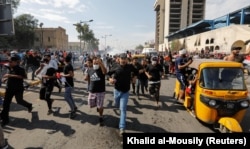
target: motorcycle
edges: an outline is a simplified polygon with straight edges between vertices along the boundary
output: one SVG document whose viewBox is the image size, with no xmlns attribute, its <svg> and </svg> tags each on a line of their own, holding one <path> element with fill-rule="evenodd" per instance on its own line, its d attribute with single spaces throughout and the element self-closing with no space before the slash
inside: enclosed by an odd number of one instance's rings
<svg viewBox="0 0 250 149">
<path fill-rule="evenodd" d="M 240 63 L 229 61 L 209 59 L 194 59 L 193 63 L 189 65 L 189 67 L 186 75 L 188 76 L 192 75 L 196 77 L 196 81 L 193 85 L 194 88 L 192 93 L 185 92 L 185 99 L 183 105 L 187 110 L 199 120 L 207 124 L 211 124 L 216 129 L 223 133 L 243 132 L 242 128 L 240 124 L 245 115 L 246 111 L 250 104 L 248 96 L 248 91 L 245 79 L 246 79 L 243 65 Z M 178 96 L 180 88 L 180 84 L 178 80 L 176 80 L 175 88 L 173 96 L 174 98 L 178 99 Z"/>
</svg>

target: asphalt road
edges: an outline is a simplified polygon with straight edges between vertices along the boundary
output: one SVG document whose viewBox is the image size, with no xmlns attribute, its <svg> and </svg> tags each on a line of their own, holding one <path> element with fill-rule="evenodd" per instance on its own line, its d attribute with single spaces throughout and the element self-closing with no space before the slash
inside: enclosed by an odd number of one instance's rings
<svg viewBox="0 0 250 149">
<path fill-rule="evenodd" d="M 112 92 L 113 86 L 106 85 L 107 90 L 105 98 L 104 120 L 105 126 L 101 127 L 99 125 L 98 112 L 97 114 L 96 108 L 88 108 L 87 101 L 86 82 L 83 81 L 83 74 L 81 70 L 75 70 L 75 87 L 73 92 L 73 96 L 78 108 L 77 116 L 73 119 L 69 119 L 69 107 L 63 97 L 64 88 L 60 94 L 55 87 L 52 97 L 54 99 L 53 108 L 56 112 L 52 115 L 47 115 L 47 107 L 46 102 L 39 99 L 39 86 L 30 88 L 29 90 L 25 91 L 24 99 L 32 103 L 34 107 L 32 113 L 28 113 L 24 107 L 17 105 L 15 99 L 13 99 L 10 112 L 11 123 L 4 128 L 4 134 L 12 148 L 19 149 L 66 149 L 70 148 L 79 149 L 117 149 L 122 148 L 118 127 L 119 119 L 119 111 L 113 108 L 113 99 Z M 127 113 L 127 125 L 126 132 L 154 132 L 159 133 L 178 132 L 176 133 L 185 132 L 196 133 L 200 132 L 211 133 L 216 133 L 213 128 L 200 122 L 186 111 L 184 107 L 176 103 L 172 96 L 173 96 L 175 77 L 168 77 L 168 79 L 163 79 L 160 94 L 161 106 L 158 110 L 154 105 L 154 101 L 150 99 L 146 96 L 136 100 L 136 96 L 131 94 L 128 104 Z M 250 111 L 249 109 L 242 123 L 243 132 L 250 132 Z"/>
</svg>

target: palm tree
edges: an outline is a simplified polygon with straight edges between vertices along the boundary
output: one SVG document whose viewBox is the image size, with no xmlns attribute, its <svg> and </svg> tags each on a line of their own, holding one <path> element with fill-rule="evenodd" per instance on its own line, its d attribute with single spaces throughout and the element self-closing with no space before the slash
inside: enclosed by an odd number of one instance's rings
<svg viewBox="0 0 250 149">
<path fill-rule="evenodd" d="M 92 30 L 89 29 L 89 25 L 86 23 L 83 24 L 83 25 L 80 23 L 74 24 L 76 27 L 77 32 L 79 33 L 78 38 L 80 41 L 84 41 L 83 48 L 84 50 L 86 43 L 90 42 L 90 41 L 95 39 L 94 35 Z M 81 42 L 80 43 L 81 45 Z"/>
</svg>

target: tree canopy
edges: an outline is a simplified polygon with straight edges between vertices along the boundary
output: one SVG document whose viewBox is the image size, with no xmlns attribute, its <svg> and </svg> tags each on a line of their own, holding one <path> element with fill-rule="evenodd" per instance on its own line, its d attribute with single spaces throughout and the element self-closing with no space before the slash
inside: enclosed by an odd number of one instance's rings
<svg viewBox="0 0 250 149">
<path fill-rule="evenodd" d="M 93 49 L 91 50 L 96 49 L 97 49 L 99 44 L 99 40 L 95 38 L 93 31 L 93 30 L 90 29 L 88 24 L 86 23 L 83 24 L 83 25 L 80 23 L 76 23 L 78 24 L 75 24 L 77 32 L 79 33 L 78 38 L 80 41 L 84 41 L 83 47 L 84 49 L 86 45 L 84 44 L 86 43 Z"/>
</svg>

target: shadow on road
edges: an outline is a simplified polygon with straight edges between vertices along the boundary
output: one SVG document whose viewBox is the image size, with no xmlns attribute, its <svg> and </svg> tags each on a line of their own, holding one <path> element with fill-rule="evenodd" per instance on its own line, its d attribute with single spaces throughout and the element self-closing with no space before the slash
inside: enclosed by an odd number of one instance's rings
<svg viewBox="0 0 250 149">
<path fill-rule="evenodd" d="M 14 119 L 14 120 L 10 122 L 10 124 L 4 127 L 4 129 L 10 129 L 10 127 L 22 128 L 29 130 L 38 129 L 42 129 L 49 130 L 52 132 L 46 132 L 49 133 L 53 132 L 53 133 L 61 131 L 64 135 L 65 136 L 70 136 L 75 133 L 75 130 L 71 128 L 71 126 L 64 124 L 59 123 L 54 121 L 55 120 L 40 120 L 38 114 L 38 112 L 32 112 L 32 117 L 31 122 L 27 119 L 23 118 L 19 118 L 15 117 L 16 118 L 10 117 L 10 119 Z"/>
</svg>

